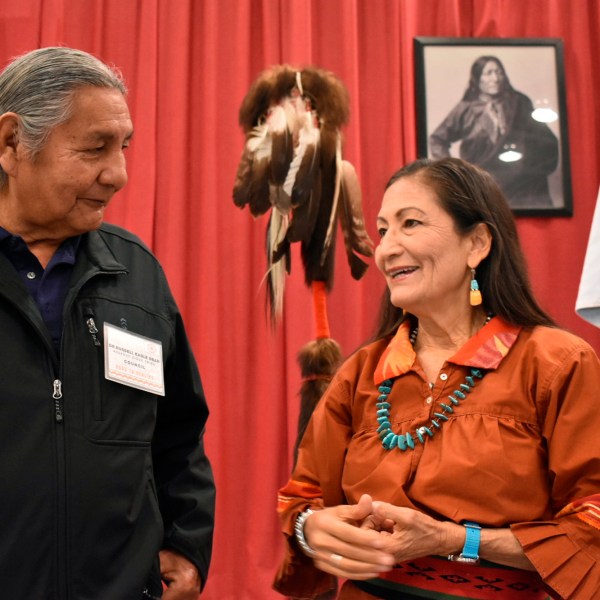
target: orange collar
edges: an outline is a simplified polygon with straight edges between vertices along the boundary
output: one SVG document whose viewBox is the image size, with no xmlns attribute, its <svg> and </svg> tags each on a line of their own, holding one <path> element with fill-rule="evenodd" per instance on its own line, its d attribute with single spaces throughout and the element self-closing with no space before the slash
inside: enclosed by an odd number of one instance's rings
<svg viewBox="0 0 600 600">
<path fill-rule="evenodd" d="M 485 369 L 496 369 L 502 360 L 506 356 L 518 337 L 521 327 L 507 323 L 498 317 L 494 317 L 489 323 L 482 328 L 473 336 L 448 361 L 459 365 Z M 377 385 L 385 380 L 397 377 L 407 372 L 413 367 L 416 357 L 415 352 L 409 340 L 410 332 L 410 323 L 407 319 L 400 326 L 381 356 L 374 373 L 374 380 Z"/>
</svg>

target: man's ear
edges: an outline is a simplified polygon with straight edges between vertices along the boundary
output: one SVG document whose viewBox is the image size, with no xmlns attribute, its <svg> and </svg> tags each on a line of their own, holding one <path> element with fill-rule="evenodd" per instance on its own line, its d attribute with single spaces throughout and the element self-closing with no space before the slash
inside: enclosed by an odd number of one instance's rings
<svg viewBox="0 0 600 600">
<path fill-rule="evenodd" d="M 5 173 L 10 176 L 16 173 L 18 161 L 17 151 L 18 143 L 18 134 L 20 127 L 20 121 L 19 117 L 16 113 L 8 112 L 0 115 L 0 165 Z"/>
<path fill-rule="evenodd" d="M 472 247 L 469 254 L 468 263 L 469 268 L 476 268 L 490 253 L 492 245 L 492 236 L 487 224 L 479 222 L 471 234 Z"/>
</svg>

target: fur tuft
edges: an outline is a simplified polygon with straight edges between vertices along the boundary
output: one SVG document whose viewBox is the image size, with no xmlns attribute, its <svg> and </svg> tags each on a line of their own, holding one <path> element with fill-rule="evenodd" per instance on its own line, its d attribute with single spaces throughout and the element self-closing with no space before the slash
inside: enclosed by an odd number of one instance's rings
<svg viewBox="0 0 600 600">
<path fill-rule="evenodd" d="M 294 452 L 294 463 L 297 456 L 297 451 L 309 420 L 319 400 L 328 386 L 330 381 L 342 362 L 342 355 L 340 345 L 330 338 L 322 338 L 308 343 L 299 351 L 297 358 L 303 380 L 300 392 L 301 402 L 297 436 Z"/>
</svg>

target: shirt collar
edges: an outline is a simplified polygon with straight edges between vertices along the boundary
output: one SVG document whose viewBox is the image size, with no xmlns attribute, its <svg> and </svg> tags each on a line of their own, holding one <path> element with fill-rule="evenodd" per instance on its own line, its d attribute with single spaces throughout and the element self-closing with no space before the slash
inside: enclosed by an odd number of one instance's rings
<svg viewBox="0 0 600 600">
<path fill-rule="evenodd" d="M 1 227 L 0 228 L 0 242 L 2 242 L 6 239 L 12 236 L 12 234 L 8 232 L 8 231 Z"/>
<path fill-rule="evenodd" d="M 65 239 L 59 247 L 52 261 L 54 263 L 63 263 L 73 265 L 75 264 L 76 260 L 77 251 L 81 240 L 81 236 L 76 236 Z M 0 243 L 1 243 L 9 239 L 22 240 L 21 237 L 13 234 L 1 227 L 0 228 Z"/>
<path fill-rule="evenodd" d="M 482 328 L 473 336 L 447 361 L 459 365 L 490 370 L 497 368 L 516 340 L 522 327 L 507 323 L 498 317 L 494 317 L 489 323 Z M 407 319 L 400 326 L 381 356 L 375 370 L 374 377 L 375 382 L 378 386 L 383 380 L 395 378 L 409 371 L 413 366 L 416 358 L 416 354 L 410 342 L 410 323 Z"/>
</svg>

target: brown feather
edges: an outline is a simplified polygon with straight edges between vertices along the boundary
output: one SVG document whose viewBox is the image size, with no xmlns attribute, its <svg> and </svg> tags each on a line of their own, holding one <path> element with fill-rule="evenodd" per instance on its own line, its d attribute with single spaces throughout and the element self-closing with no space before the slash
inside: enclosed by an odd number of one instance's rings
<svg viewBox="0 0 600 600">
<path fill-rule="evenodd" d="M 338 217 L 332 210 L 336 186 L 338 131 L 327 125 L 322 125 L 320 138 L 321 146 L 320 156 L 321 160 L 321 195 L 315 227 L 310 243 L 303 254 L 305 258 L 305 263 L 312 272 L 305 277 L 308 285 L 314 280 L 328 282 L 328 289 L 330 289 L 333 279 L 332 266 L 324 269 L 318 266 L 324 267 L 326 257 L 333 245 L 334 240 L 330 239 L 326 247 L 327 234 L 330 229 L 335 237 L 335 229 L 330 221 Z"/>
<path fill-rule="evenodd" d="M 263 215 L 271 208 L 269 184 L 269 159 L 265 158 L 261 160 L 253 162 L 251 178 L 248 193 L 248 202 L 250 211 L 253 217 L 257 217 Z"/>
<path fill-rule="evenodd" d="M 373 243 L 366 230 L 362 208 L 362 195 L 358 178 L 353 165 L 347 161 L 343 160 L 342 165 L 339 211 L 340 222 L 348 255 L 355 253 L 368 257 L 373 256 Z"/>
<path fill-rule="evenodd" d="M 294 150 L 293 138 L 288 125 L 287 115 L 285 106 L 277 105 L 272 109 L 268 118 L 269 128 L 269 132 L 271 139 L 271 182 L 277 186 L 282 186 L 284 183 L 293 158 Z"/>
<path fill-rule="evenodd" d="M 285 181 L 293 156 L 293 142 L 291 133 L 287 129 L 283 132 L 273 133 L 272 136 L 271 175 L 271 181 L 276 185 L 282 186 Z"/>
<path fill-rule="evenodd" d="M 335 239 L 335 227 L 327 253 L 323 254 L 323 246 L 327 233 L 331 217 L 335 179 L 335 164 L 323 165 L 321 176 L 321 198 L 317 208 L 317 215 L 314 229 L 309 242 L 302 242 L 301 249 L 302 260 L 305 270 L 305 281 L 308 286 L 314 281 L 324 281 L 329 291 L 333 284 L 333 271 Z"/>
<path fill-rule="evenodd" d="M 320 156 L 321 168 L 326 171 L 331 172 L 333 176 L 335 173 L 335 164 L 337 151 L 338 133 L 336 129 L 324 124 L 321 128 L 320 139 Z"/>
<path fill-rule="evenodd" d="M 302 241 L 308 243 L 313 233 L 318 213 L 321 195 L 320 172 L 316 171 L 315 184 L 312 191 L 309 195 L 308 201 L 304 202 L 297 207 L 293 209 L 293 217 L 290 225 L 288 229 L 287 238 L 291 243 Z"/>
<path fill-rule="evenodd" d="M 320 159 L 320 150 L 318 145 L 307 145 L 297 172 L 292 190 L 291 199 L 291 203 L 293 207 L 297 207 L 307 201 L 313 189 L 315 188 Z"/>
<path fill-rule="evenodd" d="M 335 161 L 333 197 L 331 204 L 331 211 L 326 234 L 322 246 L 322 261 L 327 254 L 333 238 L 337 223 L 338 217 L 338 207 L 341 183 L 342 168 L 341 149 L 341 140 L 339 134 L 337 137 Z"/>
<path fill-rule="evenodd" d="M 365 274 L 368 269 L 369 264 L 360 258 L 355 254 L 348 254 L 347 257 L 350 268 L 351 276 L 356 280 L 360 280 Z"/>
<path fill-rule="evenodd" d="M 253 153 L 245 146 L 237 170 L 233 190 L 233 200 L 235 205 L 242 208 L 249 202 L 249 191 L 252 174 Z"/>
</svg>

